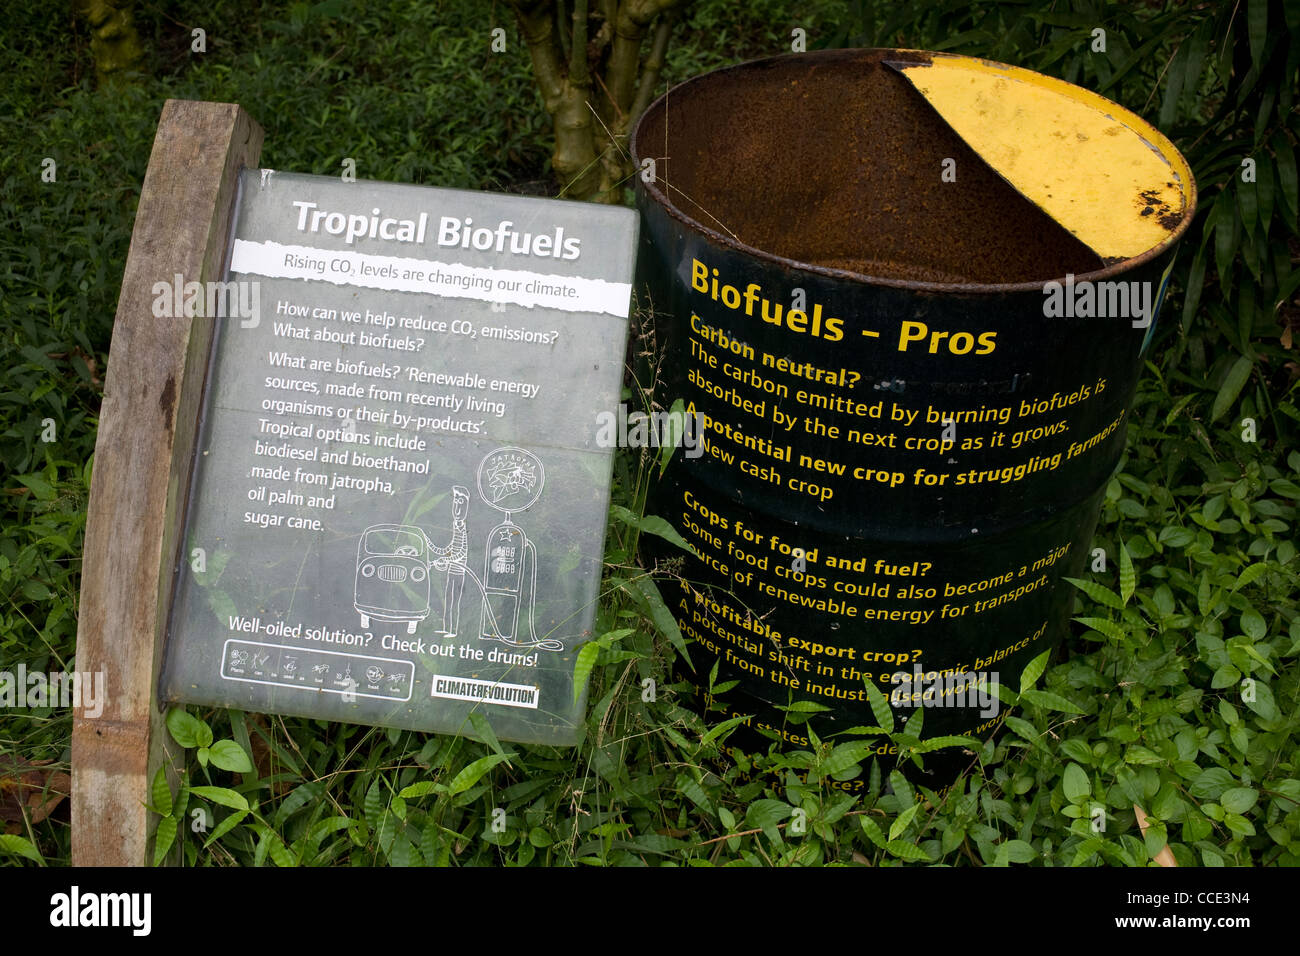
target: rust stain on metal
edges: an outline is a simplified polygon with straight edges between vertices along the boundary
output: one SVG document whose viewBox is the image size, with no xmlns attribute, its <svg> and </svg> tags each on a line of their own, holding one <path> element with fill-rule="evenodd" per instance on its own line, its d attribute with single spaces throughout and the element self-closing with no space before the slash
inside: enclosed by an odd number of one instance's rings
<svg viewBox="0 0 1300 956">
<path fill-rule="evenodd" d="M 633 135 L 634 159 L 655 158 L 657 179 L 646 189 L 665 198 L 668 211 L 691 226 L 785 266 L 934 291 L 960 286 L 971 292 L 1003 291 L 1065 276 L 1099 278 L 1136 260 L 1101 256 L 1003 178 L 957 134 L 896 67 L 932 62 L 922 51 L 844 50 L 756 61 L 687 82 L 651 105 Z M 1185 223 L 1186 212 L 1160 202 L 1149 212 L 1169 234 Z"/>
</svg>

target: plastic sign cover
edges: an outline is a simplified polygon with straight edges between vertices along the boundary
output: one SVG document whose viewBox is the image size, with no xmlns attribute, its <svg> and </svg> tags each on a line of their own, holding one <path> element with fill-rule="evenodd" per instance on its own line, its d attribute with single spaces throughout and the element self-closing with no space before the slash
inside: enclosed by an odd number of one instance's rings
<svg viewBox="0 0 1300 956">
<path fill-rule="evenodd" d="M 471 732 L 469 714 L 482 713 L 503 740 L 574 744 L 586 701 L 572 686 L 577 649 L 590 638 L 601 571 L 613 449 L 597 445 L 598 421 L 619 403 L 638 218 L 631 210 L 580 203 L 247 170 L 243 175 L 229 274 L 225 283 L 160 283 L 154 290 L 171 314 L 218 314 L 175 582 L 160 697 L 167 700 L 439 732 Z"/>
</svg>

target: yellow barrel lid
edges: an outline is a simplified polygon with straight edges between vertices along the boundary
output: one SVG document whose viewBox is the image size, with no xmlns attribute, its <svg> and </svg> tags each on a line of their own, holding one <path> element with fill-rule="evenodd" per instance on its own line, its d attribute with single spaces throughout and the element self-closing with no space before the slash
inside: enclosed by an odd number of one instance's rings
<svg viewBox="0 0 1300 956">
<path fill-rule="evenodd" d="M 1194 181 L 1186 161 L 1168 139 L 1135 114 L 1089 90 L 1029 70 L 964 56 L 927 52 L 928 62 L 885 61 L 910 82 L 957 134 L 1009 184 L 1106 261 L 1113 262 L 1137 256 L 1171 239 L 1196 195 Z"/>
</svg>

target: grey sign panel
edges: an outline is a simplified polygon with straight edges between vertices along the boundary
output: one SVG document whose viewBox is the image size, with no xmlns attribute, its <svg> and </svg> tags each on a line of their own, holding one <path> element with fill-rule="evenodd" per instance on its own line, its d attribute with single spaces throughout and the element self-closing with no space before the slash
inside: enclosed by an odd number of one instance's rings
<svg viewBox="0 0 1300 956">
<path fill-rule="evenodd" d="M 573 693 L 576 650 L 590 638 L 601 571 L 613 449 L 597 444 L 598 425 L 619 403 L 637 226 L 632 210 L 588 204 L 250 170 L 244 175 L 227 285 L 168 289 L 177 307 L 220 311 L 177 572 L 160 693 L 167 700 L 440 732 L 465 732 L 471 712 L 483 713 L 501 739 L 565 745 L 575 741 L 585 701 Z"/>
</svg>

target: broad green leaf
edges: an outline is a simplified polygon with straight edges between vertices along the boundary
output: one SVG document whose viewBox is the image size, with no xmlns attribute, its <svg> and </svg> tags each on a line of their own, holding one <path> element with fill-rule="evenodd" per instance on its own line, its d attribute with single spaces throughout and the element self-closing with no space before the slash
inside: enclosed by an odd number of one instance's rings
<svg viewBox="0 0 1300 956">
<path fill-rule="evenodd" d="M 903 834 L 921 807 L 920 803 L 914 803 L 902 812 L 891 825 L 889 833 L 889 840 L 891 843 Z"/>
<path fill-rule="evenodd" d="M 1114 641 L 1121 643 L 1127 639 L 1127 633 L 1123 627 L 1116 623 L 1106 619 L 1093 617 L 1076 617 L 1074 620 L 1104 635 Z"/>
<path fill-rule="evenodd" d="M 610 510 L 611 517 L 644 532 L 660 537 L 693 555 L 694 551 L 669 522 L 662 518 L 654 515 L 639 517 L 632 511 L 625 507 L 617 505 L 611 505 Z"/>
<path fill-rule="evenodd" d="M 1202 571 L 1199 579 L 1197 593 L 1197 610 L 1203 616 L 1208 614 L 1213 607 L 1212 600 L 1212 592 L 1209 577 L 1207 572 Z"/>
<path fill-rule="evenodd" d="M 191 793 L 202 798 L 226 807 L 239 811 L 248 811 L 250 807 L 245 797 L 241 794 L 231 789 L 212 786 L 198 786 L 190 788 Z"/>
<path fill-rule="evenodd" d="M 1037 855 L 1031 844 L 1023 840 L 1013 839 L 1000 844 L 999 853 L 1005 851 L 1010 862 L 1019 863 L 1029 863 L 1036 859 Z"/>
<path fill-rule="evenodd" d="M 869 702 L 878 725 L 887 733 L 892 733 L 894 726 L 894 720 L 893 711 L 887 699 L 877 686 L 873 678 L 867 677 L 864 682 Z"/>
<path fill-rule="evenodd" d="M 1124 602 L 1112 591 L 1099 583 L 1089 580 L 1066 577 L 1065 580 L 1077 587 L 1095 602 L 1118 610 L 1123 608 Z"/>
<path fill-rule="evenodd" d="M 474 711 L 469 714 L 468 720 L 475 734 L 497 753 L 505 753 L 487 717 L 478 711 Z"/>
<path fill-rule="evenodd" d="M 275 826 L 281 827 L 292 815 L 305 806 L 319 800 L 325 792 L 325 786 L 321 782 L 313 781 L 298 786 L 283 799 L 277 808 L 274 817 Z"/>
<path fill-rule="evenodd" d="M 682 550 L 694 555 L 694 551 L 671 524 L 663 518 L 652 515 L 647 515 L 638 522 L 640 530 L 664 539 Z"/>
<path fill-rule="evenodd" d="M 1244 814 L 1254 807 L 1258 799 L 1259 794 L 1256 789 L 1244 787 L 1233 787 L 1224 791 L 1219 797 L 1219 801 L 1224 808 L 1231 813 Z"/>
<path fill-rule="evenodd" d="M 921 847 L 902 840 L 890 840 L 884 848 L 892 855 L 909 862 L 928 861 L 932 859 Z"/>
<path fill-rule="evenodd" d="M 588 679 L 601 649 L 600 643 L 596 641 L 589 641 L 580 648 L 575 659 L 573 675 L 573 700 L 576 704 L 585 690 Z"/>
<path fill-rule="evenodd" d="M 311 846 L 317 847 L 326 836 L 348 827 L 353 822 L 348 817 L 340 816 L 334 816 L 315 822 L 307 833 L 307 839 Z"/>
<path fill-rule="evenodd" d="M 660 632 L 667 637 L 674 648 L 693 670 L 694 666 L 691 660 L 683 637 L 674 616 L 665 604 L 657 586 L 648 574 L 631 579 L 625 587 L 637 603 L 642 605 Z"/>
<path fill-rule="evenodd" d="M 1279 186 L 1293 221 L 1300 212 L 1300 191 L 1297 180 L 1297 168 L 1293 148 L 1284 130 L 1279 128 L 1272 141 Z"/>
<path fill-rule="evenodd" d="M 1042 708 L 1066 713 L 1081 714 L 1086 713 L 1072 702 L 1062 696 L 1049 692 L 1032 689 L 1028 689 L 1021 694 L 1022 699 Z"/>
<path fill-rule="evenodd" d="M 653 833 L 639 835 L 629 841 L 629 846 L 640 851 L 663 855 L 671 854 L 690 845 L 685 841 L 662 834 Z M 550 845 L 551 837 L 546 831 L 536 827 L 530 837 L 530 841 L 536 833 L 538 840 L 547 841 L 533 845 L 544 846 Z"/>
<path fill-rule="evenodd" d="M 1032 659 L 1023 670 L 1020 677 L 1020 693 L 1024 694 L 1025 690 L 1033 687 L 1046 668 L 1051 651 L 1049 650 L 1041 653 Z"/>
<path fill-rule="evenodd" d="M 881 848 L 885 848 L 887 843 L 883 833 L 880 829 L 878 824 L 869 816 L 865 814 L 859 817 L 860 825 L 864 832 L 874 845 Z"/>
<path fill-rule="evenodd" d="M 1224 187 L 1215 203 L 1210 215 L 1214 222 L 1213 236 L 1215 244 L 1215 256 L 1220 288 L 1226 292 L 1231 289 L 1231 273 L 1239 245 L 1239 224 L 1236 206 L 1235 191 L 1235 181 L 1229 181 Z"/>
<path fill-rule="evenodd" d="M 1252 243 L 1258 216 L 1258 193 L 1257 182 L 1239 181 L 1237 189 L 1238 203 L 1238 211 L 1244 228 L 1248 236 L 1252 237 Z M 1266 170 L 1266 177 L 1271 180 L 1271 176 L 1267 176 Z"/>
<path fill-rule="evenodd" d="M 1249 379 L 1253 368 L 1253 362 L 1248 358 L 1242 356 L 1237 358 L 1224 380 L 1214 401 L 1210 418 L 1212 422 L 1221 418 L 1236 401 L 1242 390 Z"/>
<path fill-rule="evenodd" d="M 252 773 L 254 769 L 251 760 L 241 747 L 234 740 L 226 739 L 214 743 L 209 749 L 209 758 L 214 765 L 223 770 L 244 774 Z"/>
<path fill-rule="evenodd" d="M 823 713 L 832 710 L 829 706 L 806 700 L 795 701 L 788 705 L 780 705 L 779 709 L 787 713 L 792 713 L 796 714 L 805 713 Z"/>
<path fill-rule="evenodd" d="M 160 821 L 155 834 L 155 849 L 153 865 L 157 867 L 161 866 L 176 839 L 177 833 L 177 821 L 173 817 L 167 816 Z"/>
<path fill-rule="evenodd" d="M 1010 707 L 1014 707 L 1019 703 L 1020 695 L 1016 692 L 994 680 L 989 683 L 987 692 L 997 699 L 1002 703 Z"/>
<path fill-rule="evenodd" d="M 15 476 L 16 480 L 30 489 L 36 499 L 44 501 L 52 501 L 56 496 L 56 492 L 53 486 L 37 473 L 31 475 Z"/>
<path fill-rule="evenodd" d="M 28 840 L 22 836 L 5 834 L 0 836 L 0 850 L 22 856 L 42 865 L 46 865 L 44 858 L 36 847 Z"/>
<path fill-rule="evenodd" d="M 285 845 L 279 835 L 269 830 L 269 839 L 268 849 L 271 857 L 278 867 L 289 868 L 297 866 L 299 861 Z"/>
<path fill-rule="evenodd" d="M 1244 702 L 1248 708 L 1266 721 L 1276 720 L 1279 714 L 1271 688 L 1261 680 L 1255 680 L 1252 694 Z"/>
<path fill-rule="evenodd" d="M 1120 541 L 1119 548 L 1119 572 L 1120 596 L 1123 604 L 1127 605 L 1135 590 L 1136 576 L 1130 555 L 1124 543 Z"/>
<path fill-rule="evenodd" d="M 818 772 L 824 776 L 833 776 L 861 763 L 865 758 L 869 756 L 874 748 L 873 741 L 849 741 L 835 747 L 817 767 Z"/>
<path fill-rule="evenodd" d="M 1148 826 L 1142 837 L 1148 857 L 1153 859 L 1167 846 L 1168 840 L 1167 827 L 1163 821 L 1155 820 L 1148 816 Z"/>
<path fill-rule="evenodd" d="M 1021 718 L 1013 716 L 1008 716 L 1004 723 L 1021 737 L 1037 746 L 1041 746 L 1041 734 L 1033 725 Z"/>
<path fill-rule="evenodd" d="M 1268 19 L 1268 0 L 1249 0 L 1247 8 L 1247 19 L 1249 44 L 1252 62 L 1262 67 L 1264 51 L 1267 39 Z"/>
<path fill-rule="evenodd" d="M 733 728 L 751 719 L 751 715 L 740 715 L 728 719 L 709 729 L 701 738 L 701 745 L 705 746 L 712 742 L 713 740 L 726 733 Z"/>
<path fill-rule="evenodd" d="M 1205 282 L 1206 257 L 1203 249 L 1197 251 L 1188 274 L 1187 285 L 1184 301 L 1182 323 L 1185 334 L 1190 330 L 1198 308 Z"/>
<path fill-rule="evenodd" d="M 1245 644 L 1241 646 L 1241 650 L 1249 657 L 1258 663 L 1267 671 L 1277 677 L 1277 673 L 1271 662 L 1260 652 L 1259 648 L 1263 647 L 1268 650 L 1268 645 L 1262 643 L 1258 645 L 1252 644 Z"/>
<path fill-rule="evenodd" d="M 153 808 L 164 817 L 170 816 L 173 809 L 173 799 L 166 779 L 165 768 L 160 766 L 154 777 L 151 789 L 151 800 Z"/>
<path fill-rule="evenodd" d="M 634 512 L 624 506 L 616 505 L 610 505 L 610 516 L 614 519 L 634 527 L 639 526 L 639 518 Z"/>
<path fill-rule="evenodd" d="M 1157 766 L 1162 765 L 1166 762 L 1163 757 L 1147 747 L 1139 745 L 1132 745 L 1125 750 L 1124 759 L 1128 763 L 1146 766 Z"/>
<path fill-rule="evenodd" d="M 1078 867 L 1089 861 L 1101 848 L 1104 842 L 1100 836 L 1094 835 L 1084 840 L 1078 847 L 1074 857 L 1070 865 L 1073 867 Z"/>
<path fill-rule="evenodd" d="M 768 799 L 759 799 L 750 804 L 746 811 L 745 819 L 748 826 L 760 828 L 770 841 L 778 844 L 782 842 L 781 835 L 777 825 L 791 815 L 792 807 L 788 804 L 780 801 Z"/>
<path fill-rule="evenodd" d="M 1242 675 L 1240 671 L 1235 667 L 1230 665 L 1224 665 L 1216 670 L 1211 678 L 1211 687 L 1214 689 L 1220 689 L 1235 685 L 1240 679 Z"/>
<path fill-rule="evenodd" d="M 210 729 L 206 735 L 209 739 L 205 742 L 200 742 L 205 724 L 182 708 L 173 708 L 167 713 L 166 724 L 174 740 L 182 747 L 188 749 L 200 746 L 207 746 L 211 741 L 211 734 Z"/>
<path fill-rule="evenodd" d="M 1276 479 L 1270 482 L 1270 490 L 1274 493 L 1293 500 L 1300 500 L 1300 486 L 1288 479 Z M 1296 276 L 1300 276 L 1300 270 L 1297 270 Z"/>
<path fill-rule="evenodd" d="M 1252 565 L 1243 570 L 1230 590 L 1235 592 L 1255 581 L 1268 571 L 1269 566 L 1267 561 L 1263 561 Z"/>
<path fill-rule="evenodd" d="M 1090 746 L 1085 740 L 1078 738 L 1067 738 L 1062 740 L 1060 746 L 1062 753 L 1081 764 L 1090 764 L 1094 762 L 1094 755 Z"/>
<path fill-rule="evenodd" d="M 980 743 L 969 736 L 943 735 L 923 740 L 915 749 L 916 753 L 925 754 L 936 750 L 954 747 L 963 747 L 973 751 L 978 750 Z"/>
<path fill-rule="evenodd" d="M 1091 795 L 1091 787 L 1086 773 L 1079 765 L 1072 762 L 1066 766 L 1063 776 L 1063 793 L 1071 804 L 1080 804 Z"/>
<path fill-rule="evenodd" d="M 204 844 L 205 848 L 209 847 L 223 836 L 241 823 L 248 815 L 248 811 L 236 811 L 225 818 L 216 826 Z"/>
<path fill-rule="evenodd" d="M 1227 811 L 1224 818 L 1224 822 L 1230 830 L 1239 835 L 1244 836 L 1252 836 L 1256 835 L 1256 830 L 1252 822 L 1241 815 Z"/>
<path fill-rule="evenodd" d="M 1158 116 L 1157 123 L 1160 128 L 1167 130 L 1173 123 L 1176 116 L 1178 104 L 1181 98 L 1187 73 L 1190 47 L 1184 43 L 1176 49 L 1165 71 L 1165 93 Z"/>
<path fill-rule="evenodd" d="M 678 775 L 676 779 L 676 786 L 678 791 L 693 803 L 710 814 L 714 813 L 713 805 L 703 787 L 699 782 L 683 773 Z"/>
<path fill-rule="evenodd" d="M 469 789 L 477 783 L 491 768 L 516 756 L 515 752 L 510 752 L 503 754 L 491 754 L 476 760 L 465 767 L 456 775 L 448 786 L 448 792 L 452 795 L 461 793 Z"/>
<path fill-rule="evenodd" d="M 398 796 L 404 799 L 414 799 L 425 796 L 435 791 L 437 785 L 432 781 L 416 781 L 418 782 L 408 785 L 399 792 Z"/>
<path fill-rule="evenodd" d="M 1263 640 L 1267 633 L 1267 625 L 1262 615 L 1255 608 L 1249 608 L 1241 615 L 1240 622 L 1244 634 L 1253 640 L 1258 641 Z"/>
</svg>

